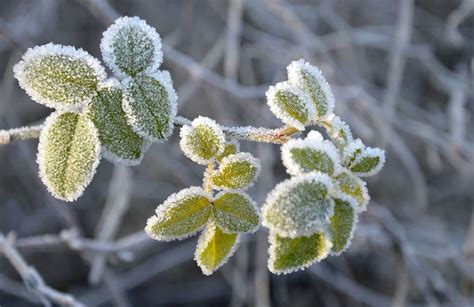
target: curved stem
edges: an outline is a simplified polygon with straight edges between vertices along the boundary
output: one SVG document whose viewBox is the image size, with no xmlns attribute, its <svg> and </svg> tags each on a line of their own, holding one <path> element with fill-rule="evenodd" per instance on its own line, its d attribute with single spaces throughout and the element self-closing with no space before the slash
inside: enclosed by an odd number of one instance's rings
<svg viewBox="0 0 474 307">
<path fill-rule="evenodd" d="M 34 139 L 39 138 L 40 133 L 43 127 L 42 123 L 41 125 L 32 126 L 28 127 L 24 127 L 6 130 L 0 130 L 0 145 L 5 145 L 10 143 L 10 141 L 15 140 L 21 140 Z"/>
</svg>

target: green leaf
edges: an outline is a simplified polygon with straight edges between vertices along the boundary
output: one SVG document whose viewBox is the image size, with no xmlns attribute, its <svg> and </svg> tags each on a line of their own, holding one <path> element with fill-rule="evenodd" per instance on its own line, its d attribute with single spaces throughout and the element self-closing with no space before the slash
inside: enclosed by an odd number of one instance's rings
<svg viewBox="0 0 474 307">
<path fill-rule="evenodd" d="M 334 214 L 331 218 L 332 244 L 333 243 L 331 254 L 338 255 L 344 251 L 350 245 L 356 225 L 357 221 L 357 213 L 355 208 L 357 207 L 357 202 L 351 197 L 340 196 L 334 199 L 335 205 L 334 210 Z"/>
<path fill-rule="evenodd" d="M 351 163 L 350 170 L 358 176 L 362 177 L 374 175 L 380 171 L 383 166 L 385 162 L 385 155 L 384 151 L 378 148 L 374 148 L 366 147 L 358 157 Z"/>
<path fill-rule="evenodd" d="M 111 68 L 114 73 L 121 77 L 130 76 L 134 77 L 141 72 L 155 73 L 162 62 L 163 55 L 162 50 L 161 39 L 156 30 L 137 17 L 121 17 L 114 22 L 103 34 L 101 45 L 102 56 L 107 65 Z"/>
<path fill-rule="evenodd" d="M 360 139 L 357 139 L 351 142 L 344 148 L 342 157 L 344 166 L 349 167 L 353 164 L 355 160 L 359 158 L 359 157 L 365 149 L 365 146 Z"/>
<path fill-rule="evenodd" d="M 301 89 L 310 97 L 311 101 L 315 108 L 319 118 L 322 118 L 332 113 L 335 105 L 334 97 L 329 85 L 318 68 L 301 59 L 302 60 L 294 61 L 287 67 L 289 82 Z"/>
<path fill-rule="evenodd" d="M 204 275 L 210 275 L 220 267 L 227 262 L 228 259 L 232 256 L 236 249 L 238 244 L 239 238 L 238 234 L 230 234 L 226 233 L 215 224 L 210 224 L 201 235 L 198 241 L 195 254 L 195 260 L 196 260 Z"/>
<path fill-rule="evenodd" d="M 258 176 L 261 168 L 259 160 L 255 158 L 249 153 L 240 153 L 233 155 L 231 155 L 223 159 L 218 170 L 211 175 L 211 181 L 212 185 L 215 189 L 234 190 L 247 189 L 252 185 Z"/>
<path fill-rule="evenodd" d="M 145 230 L 149 236 L 156 240 L 169 241 L 188 237 L 200 230 L 206 225 L 211 215 L 211 208 L 208 196 L 200 187 L 192 187 L 183 190 L 168 197 L 166 201 L 156 209 L 156 215 L 148 219 Z"/>
<path fill-rule="evenodd" d="M 103 150 L 103 156 L 108 160 L 116 164 L 133 165 L 137 165 L 141 162 L 143 155 L 148 143 L 144 141 L 142 137 L 135 133 L 126 120 L 126 115 L 122 108 L 122 91 L 117 80 L 110 80 L 107 84 L 103 85 L 96 95 L 89 102 L 85 110 L 87 117 L 92 120 L 99 133 L 99 137 Z"/>
<path fill-rule="evenodd" d="M 128 78 L 123 81 L 125 91 L 125 95 L 122 106 L 127 116 L 127 120 L 135 132 L 149 141 L 160 141 L 165 140 L 172 134 L 174 119 L 176 115 L 177 106 L 176 104 L 177 96 L 172 84 L 171 77 L 167 71 L 162 71 L 149 75 L 141 74 L 133 78 Z"/>
<path fill-rule="evenodd" d="M 222 159 L 230 155 L 231 155 L 235 154 L 239 152 L 239 143 L 236 141 L 230 141 L 232 142 L 228 142 L 225 144 L 223 152 L 217 158 L 218 163 L 222 162 Z"/>
<path fill-rule="evenodd" d="M 286 124 L 299 130 L 304 130 L 305 125 L 314 117 L 315 112 L 314 108 L 309 99 L 309 98 L 303 91 L 296 87 L 291 85 L 287 82 L 280 82 L 268 89 L 266 93 L 267 103 L 274 115 Z"/>
<path fill-rule="evenodd" d="M 334 202 L 329 197 L 332 187 L 332 181 L 330 177 L 324 174 L 318 173 L 308 173 L 284 181 L 277 185 L 272 192 L 268 195 L 265 203 L 262 209 L 263 225 L 281 236 L 295 238 L 301 236 L 307 236 L 325 230 L 329 224 L 330 218 L 333 213 Z"/>
<path fill-rule="evenodd" d="M 328 117 L 329 125 L 327 129 L 327 133 L 336 146 L 341 150 L 353 141 L 352 133 L 348 125 L 337 116 L 332 114 Z"/>
<path fill-rule="evenodd" d="M 254 201 L 245 193 L 221 193 L 216 196 L 214 201 L 212 202 L 215 214 L 216 223 L 227 233 L 237 233 L 241 232 L 248 233 L 253 233 L 258 229 L 260 218 Z"/>
<path fill-rule="evenodd" d="M 96 59 L 81 49 L 78 50 L 71 46 L 55 45 L 51 43 L 49 44 L 28 49 L 19 63 L 14 66 L 14 74 L 20 85 L 31 97 L 35 101 L 46 106 L 59 109 L 73 109 L 80 105 L 94 95 L 99 83 L 105 79 L 106 75 L 104 69 Z"/>
<path fill-rule="evenodd" d="M 333 144 L 328 141 L 318 140 L 310 138 L 304 139 L 293 139 L 284 144 L 281 149 L 283 163 L 287 169 L 288 173 L 292 175 L 296 175 L 313 171 L 318 171 L 332 176 L 339 171 L 340 166 L 339 153 Z"/>
<path fill-rule="evenodd" d="M 283 237 L 274 232 L 270 231 L 269 241 L 270 242 L 268 268 L 272 273 L 279 274 L 287 274 L 304 269 L 316 262 L 326 258 L 331 248 L 331 243 L 327 236 L 323 233 L 318 233 L 308 236 L 303 236 L 295 238 L 289 238 Z"/>
<path fill-rule="evenodd" d="M 366 210 L 366 207 L 370 199 L 366 185 L 366 183 L 351 172 L 347 169 L 343 169 L 343 170 L 335 179 L 335 188 L 339 191 L 352 197 L 356 200 L 358 204 L 357 208 L 357 212 L 361 212 Z"/>
<path fill-rule="evenodd" d="M 194 119 L 191 126 L 186 125 L 181 128 L 180 137 L 181 137 L 180 146 L 185 155 L 196 163 L 203 164 L 207 164 L 222 153 L 224 149 L 225 137 L 219 125 L 213 120 L 209 118 L 201 116 L 195 119 Z"/>
<path fill-rule="evenodd" d="M 64 201 L 73 201 L 80 197 L 85 189 L 91 181 L 94 175 L 100 160 L 100 144 L 97 131 L 92 122 L 86 117 L 78 113 L 70 112 L 55 112 L 47 118 L 39 140 L 37 161 L 38 161 L 41 179 L 53 196 Z"/>
</svg>

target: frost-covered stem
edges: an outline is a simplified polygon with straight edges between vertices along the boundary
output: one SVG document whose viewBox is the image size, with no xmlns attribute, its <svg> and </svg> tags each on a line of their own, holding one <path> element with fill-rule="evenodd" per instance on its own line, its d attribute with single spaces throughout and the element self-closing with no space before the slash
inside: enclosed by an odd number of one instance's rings
<svg viewBox="0 0 474 307">
<path fill-rule="evenodd" d="M 7 130 L 0 130 L 0 145 L 5 145 L 10 143 L 10 141 L 15 140 L 23 140 L 39 138 L 40 133 L 43 127 L 42 123 L 41 125 L 32 126 L 28 127 L 24 127 Z"/>
<path fill-rule="evenodd" d="M 207 194 L 212 192 L 212 188 L 210 180 L 211 175 L 214 170 L 215 166 L 215 164 L 214 160 L 210 162 L 209 162 L 205 171 L 204 177 L 203 180 L 203 188 Z"/>
</svg>

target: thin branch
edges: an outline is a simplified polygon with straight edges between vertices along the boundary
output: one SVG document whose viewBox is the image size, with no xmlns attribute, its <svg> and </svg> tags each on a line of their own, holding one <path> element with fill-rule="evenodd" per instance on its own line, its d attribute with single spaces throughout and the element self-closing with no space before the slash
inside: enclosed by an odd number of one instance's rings
<svg viewBox="0 0 474 307">
<path fill-rule="evenodd" d="M 6 130 L 0 130 L 0 145 L 4 145 L 8 144 L 13 140 L 23 140 L 34 139 L 39 138 L 40 133 L 43 127 L 43 125 L 38 125 L 34 126 L 17 128 Z"/>
</svg>

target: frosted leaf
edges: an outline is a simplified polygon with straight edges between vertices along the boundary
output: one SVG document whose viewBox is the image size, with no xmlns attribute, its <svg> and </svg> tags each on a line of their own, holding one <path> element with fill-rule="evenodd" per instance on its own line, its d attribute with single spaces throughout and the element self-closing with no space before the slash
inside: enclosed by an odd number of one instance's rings
<svg viewBox="0 0 474 307">
<path fill-rule="evenodd" d="M 303 91 L 287 82 L 280 82 L 274 86 L 270 86 L 266 93 L 267 102 L 273 114 L 287 125 L 288 125 L 302 131 L 307 123 L 314 117 L 315 111 L 314 107 L 309 98 Z"/>
<path fill-rule="evenodd" d="M 357 139 L 352 142 L 351 142 L 344 148 L 342 156 L 343 162 L 345 166 L 349 167 L 364 150 L 365 146 L 360 139 Z"/>
<path fill-rule="evenodd" d="M 145 151 L 148 147 L 149 143 L 145 141 L 139 135 L 135 133 L 126 120 L 126 115 L 122 108 L 122 101 L 123 93 L 117 80 L 112 79 L 101 86 L 96 95 L 91 98 L 84 111 L 87 117 L 92 120 L 99 133 L 99 137 L 102 147 L 102 155 L 108 160 L 116 164 L 133 165 L 138 165 L 141 161 Z"/>
<path fill-rule="evenodd" d="M 185 125 L 181 128 L 180 137 L 180 146 L 185 155 L 193 161 L 197 163 L 205 165 L 207 164 L 222 153 L 224 149 L 225 137 L 219 125 L 213 120 L 209 118 L 201 116 L 193 120 L 191 126 Z"/>
<path fill-rule="evenodd" d="M 220 192 L 212 202 L 214 210 L 215 222 L 227 233 L 237 233 L 241 232 L 246 233 L 253 233 L 258 229 L 260 221 L 259 213 L 258 213 L 255 202 L 245 193 L 232 193 Z"/>
<path fill-rule="evenodd" d="M 330 127 L 327 132 L 331 139 L 335 144 L 339 148 L 344 148 L 345 146 L 353 141 L 352 133 L 348 125 L 337 116 L 331 114 L 328 118 L 330 123 Z"/>
<path fill-rule="evenodd" d="M 50 43 L 45 45 L 29 48 L 23 56 L 21 61 L 15 65 L 13 69 L 15 78 L 19 81 L 20 87 L 24 89 L 31 98 L 37 102 L 52 108 L 61 109 L 73 109 L 79 106 L 94 94 L 98 84 L 106 78 L 105 70 L 100 64 L 98 60 L 82 49 L 76 49 L 70 46 L 57 45 Z"/>
<path fill-rule="evenodd" d="M 100 144 L 97 130 L 92 122 L 86 117 L 78 113 L 72 112 L 65 112 L 63 113 L 58 111 L 50 115 L 46 120 L 39 140 L 37 160 L 39 167 L 40 178 L 54 197 L 66 201 L 73 201 L 80 197 L 85 189 L 90 184 L 100 160 Z"/>
<path fill-rule="evenodd" d="M 316 139 L 312 136 L 305 139 L 292 139 L 286 143 L 281 147 L 282 157 L 282 161 L 290 175 L 296 175 L 313 171 L 318 171 L 332 176 L 333 175 L 338 173 L 340 168 L 340 163 L 338 151 L 332 143 L 326 140 L 320 141 Z"/>
<path fill-rule="evenodd" d="M 343 169 L 341 173 L 335 178 L 335 186 L 336 190 L 352 197 L 358 202 L 357 211 L 358 212 L 366 211 L 366 207 L 370 199 L 366 185 L 366 183 L 351 172 L 347 169 Z M 336 191 L 335 196 L 340 195 Z"/>
<path fill-rule="evenodd" d="M 288 77 L 291 84 L 300 88 L 310 97 L 311 101 L 315 108 L 318 118 L 322 118 L 332 113 L 334 109 L 335 100 L 330 87 L 328 83 L 318 68 L 301 59 L 297 61 L 294 61 L 287 67 Z"/>
<path fill-rule="evenodd" d="M 268 196 L 262 210 L 263 225 L 280 236 L 294 238 L 305 235 L 310 235 L 325 230 L 330 222 L 330 218 L 333 214 L 334 202 L 329 197 L 333 186 L 331 178 L 325 174 L 313 172 L 288 179 L 278 184 Z"/>
<path fill-rule="evenodd" d="M 334 214 L 331 218 L 331 224 L 332 242 L 333 244 L 331 252 L 334 255 L 338 255 L 348 248 L 353 237 L 357 222 L 357 214 L 356 209 L 358 206 L 357 202 L 354 198 L 341 194 L 336 198 L 334 198 Z"/>
<path fill-rule="evenodd" d="M 239 152 L 240 148 L 239 142 L 235 140 L 228 142 L 226 142 L 223 152 L 217 158 L 218 163 L 222 162 L 222 159 L 230 155 L 235 154 Z"/>
<path fill-rule="evenodd" d="M 327 257 L 332 245 L 328 237 L 325 233 L 316 233 L 309 236 L 302 236 L 295 238 L 288 238 L 280 236 L 276 232 L 270 231 L 269 240 L 270 244 L 269 251 L 268 269 L 275 274 L 288 274 L 296 271 L 305 269 L 314 263 Z"/>
<path fill-rule="evenodd" d="M 156 240 L 167 241 L 186 238 L 194 234 L 203 228 L 207 223 L 211 215 L 211 208 L 208 194 L 200 187 L 191 187 L 171 195 L 167 198 L 163 204 L 158 206 L 156 210 L 156 215 L 149 218 L 145 230 L 150 237 Z"/>
<path fill-rule="evenodd" d="M 362 153 L 351 163 L 350 170 L 358 176 L 362 177 L 375 175 L 377 173 L 381 170 L 385 162 L 385 153 L 382 149 L 366 147 Z"/>
<path fill-rule="evenodd" d="M 217 171 L 214 172 L 211 177 L 211 183 L 214 189 L 232 191 L 246 189 L 253 185 L 254 182 L 259 175 L 261 168 L 260 161 L 254 157 L 249 153 L 239 153 L 237 154 L 228 156 L 223 159 Z"/>
<path fill-rule="evenodd" d="M 194 258 L 204 274 L 206 275 L 210 275 L 227 262 L 228 260 L 234 253 L 237 248 L 239 241 L 239 235 L 235 233 L 233 234 L 226 233 L 212 222 L 203 232 L 200 236 L 197 244 Z"/>
<path fill-rule="evenodd" d="M 174 89 L 169 72 L 165 71 L 159 71 L 150 75 L 141 74 L 133 78 L 124 79 L 122 83 L 125 90 L 122 106 L 127 116 L 127 120 L 135 132 L 149 141 L 159 141 L 166 140 L 172 133 L 174 120 L 177 110 L 177 95 Z"/>
<path fill-rule="evenodd" d="M 122 77 L 131 76 L 133 77 L 142 72 L 151 74 L 157 71 L 162 62 L 163 57 L 161 39 L 159 35 L 154 28 L 149 26 L 145 21 L 137 17 L 121 17 L 114 22 L 103 34 L 100 46 L 103 58 L 106 63 L 116 75 Z"/>
</svg>

